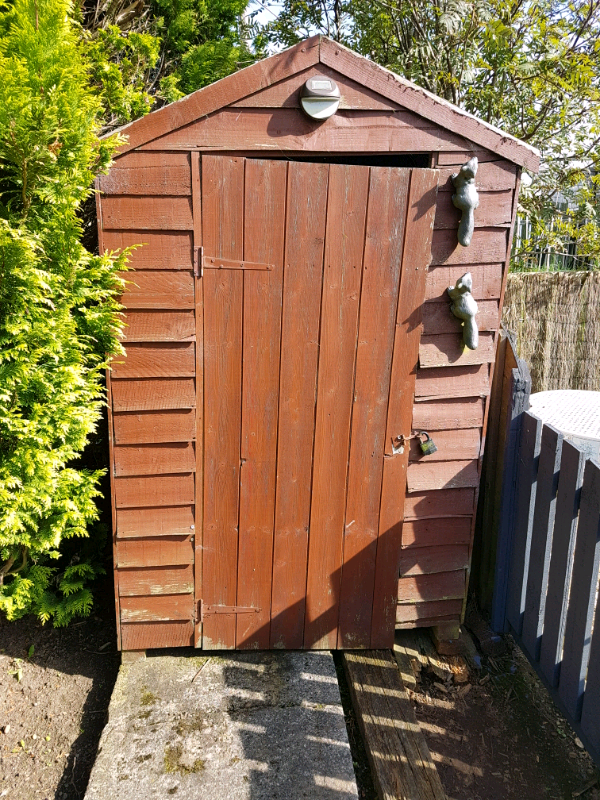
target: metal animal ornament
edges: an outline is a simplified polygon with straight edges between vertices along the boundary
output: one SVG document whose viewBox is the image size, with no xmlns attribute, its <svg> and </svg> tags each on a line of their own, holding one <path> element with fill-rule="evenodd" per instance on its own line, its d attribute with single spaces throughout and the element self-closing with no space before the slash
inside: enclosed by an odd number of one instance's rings
<svg viewBox="0 0 600 800">
<path fill-rule="evenodd" d="M 452 198 L 453 205 L 462 212 L 458 230 L 458 242 L 466 248 L 471 242 L 474 229 L 474 211 L 479 205 L 479 196 L 475 186 L 475 178 L 478 168 L 478 159 L 473 157 L 463 165 L 458 173 L 454 173 L 451 178 L 456 191 Z"/>
<path fill-rule="evenodd" d="M 457 280 L 455 286 L 448 287 L 447 291 L 453 302 L 450 307 L 452 314 L 463 322 L 463 341 L 466 347 L 472 350 L 478 349 L 478 328 L 475 316 L 478 311 L 478 306 L 472 295 L 472 276 L 470 272 L 466 272 L 462 277 Z"/>
</svg>

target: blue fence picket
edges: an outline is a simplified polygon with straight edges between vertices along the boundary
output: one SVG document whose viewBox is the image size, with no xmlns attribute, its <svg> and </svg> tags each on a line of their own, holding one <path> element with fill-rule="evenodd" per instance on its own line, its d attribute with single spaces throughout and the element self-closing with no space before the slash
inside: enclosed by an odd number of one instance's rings
<svg viewBox="0 0 600 800">
<path fill-rule="evenodd" d="M 538 661 L 542 634 L 552 539 L 563 438 L 562 434 L 550 425 L 543 425 L 542 430 L 535 502 L 532 527 L 528 574 L 526 582 L 525 605 L 523 616 L 522 642 L 533 660 Z"/>
<path fill-rule="evenodd" d="M 581 494 L 579 518 L 574 553 L 571 585 L 565 629 L 564 654 L 561 666 L 558 693 L 570 716 L 577 722 L 580 718 L 588 661 L 600 560 L 600 467 L 588 459 L 585 468 Z"/>
<path fill-rule="evenodd" d="M 572 564 L 585 456 L 578 448 L 565 439 L 563 443 L 557 497 L 551 559 L 549 570 L 543 633 L 540 656 L 540 667 L 546 679 L 552 687 L 556 687 L 558 683 L 563 644 L 568 595 L 570 586 Z"/>
<path fill-rule="evenodd" d="M 542 422 L 528 411 L 523 414 L 517 481 L 518 493 L 512 556 L 508 585 L 507 618 L 517 635 L 521 635 L 525 598 L 525 582 L 528 572 L 533 513 L 535 505 L 536 483 L 539 458 Z"/>
</svg>

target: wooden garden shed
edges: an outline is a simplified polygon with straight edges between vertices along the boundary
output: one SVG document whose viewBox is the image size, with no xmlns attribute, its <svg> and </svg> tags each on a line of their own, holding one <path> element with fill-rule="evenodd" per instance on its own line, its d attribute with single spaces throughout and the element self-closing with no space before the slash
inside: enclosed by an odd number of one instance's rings
<svg viewBox="0 0 600 800">
<path fill-rule="evenodd" d="M 313 37 L 122 128 L 127 138 L 108 175 L 97 181 L 100 248 L 111 251 L 143 242 L 133 253 L 124 302 L 126 358 L 117 357 L 108 376 L 116 606 L 121 650 L 182 646 L 217 648 L 343 648 L 390 647 L 395 627 L 427 626 L 460 620 L 466 591 L 487 406 L 521 170 L 537 171 L 538 151 L 324 37 Z M 452 175 L 473 155 L 479 159 L 474 237 L 467 248 L 456 241 L 460 213 L 452 204 Z M 464 349 L 460 321 L 450 313 L 447 288 L 470 271 L 480 333 L 477 350 Z M 338 111 L 324 121 L 308 117 L 301 105 L 310 78 L 315 86 L 338 85 Z M 428 430 L 439 449 L 433 455 L 422 456 L 414 430 Z"/>
</svg>

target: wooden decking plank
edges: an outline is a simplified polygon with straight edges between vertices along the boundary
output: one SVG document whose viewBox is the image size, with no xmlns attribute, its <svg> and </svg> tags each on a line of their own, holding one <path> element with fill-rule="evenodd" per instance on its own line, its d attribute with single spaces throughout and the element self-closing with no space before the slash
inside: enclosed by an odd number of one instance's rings
<svg viewBox="0 0 600 800">
<path fill-rule="evenodd" d="M 447 800 L 440 778 L 399 673 L 395 660 L 391 652 L 375 650 L 362 652 L 344 652 L 343 660 L 355 709 L 371 767 L 375 784 L 381 800 Z"/>
</svg>

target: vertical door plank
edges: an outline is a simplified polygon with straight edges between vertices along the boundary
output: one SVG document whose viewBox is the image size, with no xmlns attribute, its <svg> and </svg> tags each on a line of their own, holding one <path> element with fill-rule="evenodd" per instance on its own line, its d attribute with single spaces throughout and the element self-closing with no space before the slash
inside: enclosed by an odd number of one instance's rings
<svg viewBox="0 0 600 800">
<path fill-rule="evenodd" d="M 241 412 L 243 288 L 244 273 L 240 270 L 206 270 L 202 280 L 204 287 L 204 391 L 205 406 L 204 451 L 203 600 L 207 605 L 237 605 L 237 569 Z M 202 162 L 202 212 L 203 244 L 205 254 L 243 260 L 243 241 L 244 159 L 204 155 Z M 234 614 L 216 614 L 205 618 L 201 645 L 206 649 L 236 648 L 236 619 Z"/>
<path fill-rule="evenodd" d="M 339 624 L 337 646 L 342 650 L 370 646 L 370 639 L 384 448 L 389 387 L 408 196 L 409 171 L 371 168 L 370 178 L 357 351 L 348 476 L 348 492 L 343 543 L 343 558 Z"/>
<path fill-rule="evenodd" d="M 538 661 L 544 622 L 545 605 L 552 541 L 562 446 L 562 434 L 549 425 L 544 425 L 542 430 L 536 496 L 530 548 L 530 567 L 526 582 L 525 605 L 523 617 L 522 642 L 533 660 Z"/>
<path fill-rule="evenodd" d="M 590 655 L 586 683 L 586 688 L 583 703 L 581 722 L 582 729 L 595 751 L 596 755 L 600 755 L 600 614 L 599 607 L 596 607 L 596 619 L 590 647 Z"/>
<path fill-rule="evenodd" d="M 284 161 L 247 160 L 245 169 L 244 260 L 273 264 L 271 271 L 245 271 L 244 277 L 243 364 L 239 545 L 237 602 L 239 606 L 260 608 L 260 612 L 237 615 L 237 648 L 269 649 L 270 634 L 273 540 L 275 497 L 281 322 L 287 165 Z"/>
<path fill-rule="evenodd" d="M 552 551 L 549 570 L 548 585 L 540 659 L 540 668 L 552 687 L 557 685 L 562 657 L 564 629 L 572 565 L 583 470 L 585 462 L 584 454 L 574 445 L 564 439 L 562 449 L 560 473 L 558 487 Z"/>
<path fill-rule="evenodd" d="M 291 162 L 288 167 L 286 240 L 281 347 L 275 531 L 274 535 L 272 609 L 270 647 L 298 649 L 303 645 L 309 523 L 320 317 L 328 178 L 329 165 Z"/>
<path fill-rule="evenodd" d="M 574 553 L 571 586 L 565 629 L 564 652 L 560 675 L 559 695 L 568 712 L 576 722 L 580 719 L 585 681 L 587 670 L 600 564 L 600 467 L 589 459 L 585 467 L 576 540 Z"/>
<path fill-rule="evenodd" d="M 392 647 L 394 635 L 398 589 L 399 561 L 401 548 L 407 466 L 409 447 L 402 454 L 392 455 L 391 442 L 395 436 L 409 433 L 411 428 L 419 345 L 421 332 L 421 316 L 426 287 L 427 268 L 431 258 L 431 242 L 436 204 L 438 173 L 433 170 L 413 170 L 411 176 L 408 209 L 392 366 L 384 456 L 379 535 L 377 551 L 370 648 Z"/>
<path fill-rule="evenodd" d="M 312 501 L 310 523 L 304 647 L 329 649 L 337 647 L 337 635 L 348 456 L 354 370 L 369 174 L 369 168 L 343 165 L 330 165 L 323 281 L 314 454 Z"/>
</svg>

